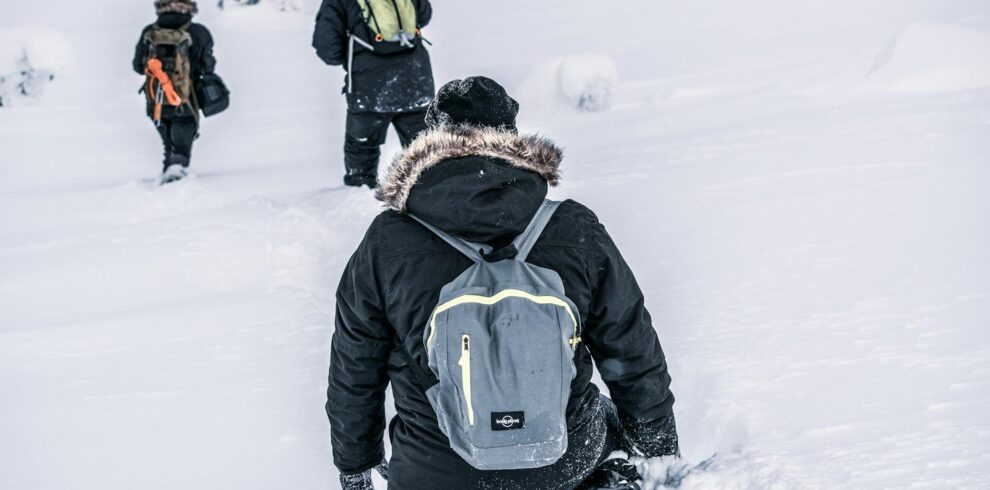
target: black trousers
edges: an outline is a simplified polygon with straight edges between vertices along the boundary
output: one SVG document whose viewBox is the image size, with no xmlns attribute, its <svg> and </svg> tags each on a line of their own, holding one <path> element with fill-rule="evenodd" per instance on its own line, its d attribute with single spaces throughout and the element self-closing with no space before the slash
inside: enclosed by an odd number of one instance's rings
<svg viewBox="0 0 990 490">
<path fill-rule="evenodd" d="M 174 164 L 178 164 L 188 168 L 190 162 L 192 146 L 198 132 L 198 120 L 193 116 L 179 116 L 181 117 L 162 118 L 161 123 L 157 128 L 162 140 L 164 149 L 164 167 Z"/>
<path fill-rule="evenodd" d="M 411 428 L 400 422 L 398 415 L 389 423 L 388 435 L 393 444 L 393 452 L 389 461 L 390 477 L 389 489 L 502 488 L 514 488 L 535 489 L 539 488 L 570 489 L 578 488 L 612 452 L 621 448 L 621 425 L 616 407 L 608 397 L 598 394 L 595 399 L 589 399 L 580 407 L 581 414 L 571 421 L 577 425 L 569 428 L 569 436 L 573 442 L 560 460 L 552 465 L 534 469 L 514 471 L 481 471 L 472 468 L 449 449 L 431 456 L 437 441 L 411 440 Z M 412 453 L 416 453 L 416 460 L 410 457 Z"/>
<path fill-rule="evenodd" d="M 345 165 L 349 175 L 358 174 L 372 176 L 376 176 L 381 153 L 380 146 L 385 143 L 389 126 L 394 126 L 399 136 L 401 145 L 405 148 L 420 133 L 426 129 L 425 119 L 426 110 L 404 113 L 387 113 L 347 112 L 346 129 L 344 149 Z"/>
</svg>

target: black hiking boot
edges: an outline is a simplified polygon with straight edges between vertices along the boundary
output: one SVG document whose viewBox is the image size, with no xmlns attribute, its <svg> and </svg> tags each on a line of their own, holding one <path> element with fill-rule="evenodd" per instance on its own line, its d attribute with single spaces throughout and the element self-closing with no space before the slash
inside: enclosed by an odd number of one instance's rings
<svg viewBox="0 0 990 490">
<path fill-rule="evenodd" d="M 357 187 L 366 186 L 370 189 L 374 189 L 377 188 L 378 184 L 377 176 L 373 174 L 369 174 L 349 171 L 344 177 L 344 184 L 348 186 Z"/>
<path fill-rule="evenodd" d="M 183 179 L 188 175 L 187 169 L 189 164 L 189 158 L 182 155 L 176 154 L 170 154 L 166 161 L 161 178 L 161 185 L 163 185 Z"/>
<path fill-rule="evenodd" d="M 161 184 L 163 185 L 183 179 L 187 176 L 187 172 L 186 168 L 180 165 L 171 165 L 165 169 L 161 177 Z"/>
<path fill-rule="evenodd" d="M 620 453 L 601 463 L 592 474 L 578 489 L 583 490 L 640 490 L 641 477 L 636 466 L 629 462 L 624 454 Z"/>
</svg>

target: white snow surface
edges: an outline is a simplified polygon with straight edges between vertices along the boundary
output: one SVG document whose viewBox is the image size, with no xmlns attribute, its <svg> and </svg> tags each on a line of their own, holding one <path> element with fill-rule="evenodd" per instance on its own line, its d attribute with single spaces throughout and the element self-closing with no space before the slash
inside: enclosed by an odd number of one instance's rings
<svg viewBox="0 0 990 490">
<path fill-rule="evenodd" d="M 984 70 L 990 6 L 985 0 L 760 0 L 756 2 L 633 0 L 619 8 L 588 0 L 568 3 L 505 0 L 500 2 L 436 2 L 434 23 L 427 29 L 438 82 L 480 74 L 499 80 L 514 94 L 536 64 L 590 51 L 613 60 L 619 73 L 607 112 L 558 112 L 523 103 L 520 130 L 549 136 L 566 148 L 563 184 L 552 197 L 577 199 L 597 211 L 637 274 L 670 363 L 683 457 L 646 462 L 647 487 L 716 488 L 990 488 L 990 305 L 990 89 L 957 78 Z M 310 48 L 313 4 L 298 13 L 246 8 L 220 14 L 206 1 L 200 19 L 214 30 L 220 71 L 234 92 L 230 111 L 205 121 L 193 157 L 194 177 L 162 188 L 153 184 L 160 165 L 160 141 L 145 117 L 130 59 L 141 28 L 153 19 L 151 2 L 40 0 L 0 5 L 0 29 L 40 25 L 66 35 L 81 66 L 70 82 L 52 84 L 41 105 L 0 109 L 0 489 L 337 489 L 323 407 L 336 282 L 352 250 L 380 208 L 367 191 L 340 188 L 344 109 L 341 69 L 323 67 Z M 886 73 L 925 90 L 862 90 Z M 917 78 L 950 56 L 932 43 L 944 42 L 958 54 L 937 79 Z M 399 150 L 393 135 L 383 154 Z"/>
<path fill-rule="evenodd" d="M 990 86 L 990 32 L 977 29 L 953 25 L 920 23 L 908 26 L 892 43 L 877 61 L 877 69 L 866 85 L 891 90 L 921 92 L 934 92 L 964 90 Z"/>
<path fill-rule="evenodd" d="M 52 28 L 33 26 L 20 26 L 0 29 L 0 72 L 6 73 L 18 69 L 18 62 L 25 56 L 30 59 L 33 67 L 54 72 L 69 72 L 75 65 L 74 53 L 71 46 L 71 41 L 60 32 Z"/>
</svg>

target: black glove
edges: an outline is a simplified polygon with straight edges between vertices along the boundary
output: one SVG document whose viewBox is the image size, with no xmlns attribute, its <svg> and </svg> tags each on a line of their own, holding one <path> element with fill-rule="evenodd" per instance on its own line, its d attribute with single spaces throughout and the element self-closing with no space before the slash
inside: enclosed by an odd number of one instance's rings
<svg viewBox="0 0 990 490">
<path fill-rule="evenodd" d="M 374 490 L 372 479 L 372 470 L 370 469 L 363 472 L 348 475 L 340 474 L 340 482 L 343 490 Z M 375 468 L 387 482 L 389 478 L 388 465 L 387 460 L 383 459 L 381 463 Z"/>
<path fill-rule="evenodd" d="M 623 456 L 609 459 L 600 464 L 588 479 L 579 486 L 579 490 L 640 490 L 641 477 L 636 466 L 631 463 Z"/>
<path fill-rule="evenodd" d="M 371 471 L 370 469 L 363 472 L 349 475 L 341 474 L 340 479 L 341 486 L 343 490 L 374 490 L 374 487 L 372 483 Z"/>
<path fill-rule="evenodd" d="M 657 457 L 673 455 L 679 455 L 679 446 L 675 420 L 672 412 L 667 416 L 654 420 L 644 421 L 620 416 L 622 428 L 623 445 L 630 454 L 643 457 Z"/>
<path fill-rule="evenodd" d="M 384 459 L 374 470 L 378 471 L 382 478 L 387 481 L 389 480 L 389 474 L 388 461 Z"/>
</svg>

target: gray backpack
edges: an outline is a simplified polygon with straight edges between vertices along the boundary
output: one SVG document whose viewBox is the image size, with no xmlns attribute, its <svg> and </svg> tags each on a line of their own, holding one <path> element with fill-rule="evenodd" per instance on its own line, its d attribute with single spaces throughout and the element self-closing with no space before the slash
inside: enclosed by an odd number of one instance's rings
<svg viewBox="0 0 990 490">
<path fill-rule="evenodd" d="M 452 449 L 473 467 L 483 470 L 525 469 L 547 466 L 557 461 L 567 450 L 566 408 L 570 393 L 570 384 L 577 372 L 572 359 L 580 338 L 581 326 L 576 306 L 565 295 L 562 280 L 556 272 L 526 263 L 527 256 L 560 203 L 546 200 L 524 233 L 513 242 L 519 254 L 513 260 L 486 262 L 480 252 L 490 253 L 490 247 L 468 242 L 448 234 L 413 216 L 418 221 L 476 263 L 441 290 L 440 299 L 424 332 L 424 340 L 430 369 L 439 381 L 425 393 L 437 415 L 440 429 L 449 438 Z"/>
</svg>

